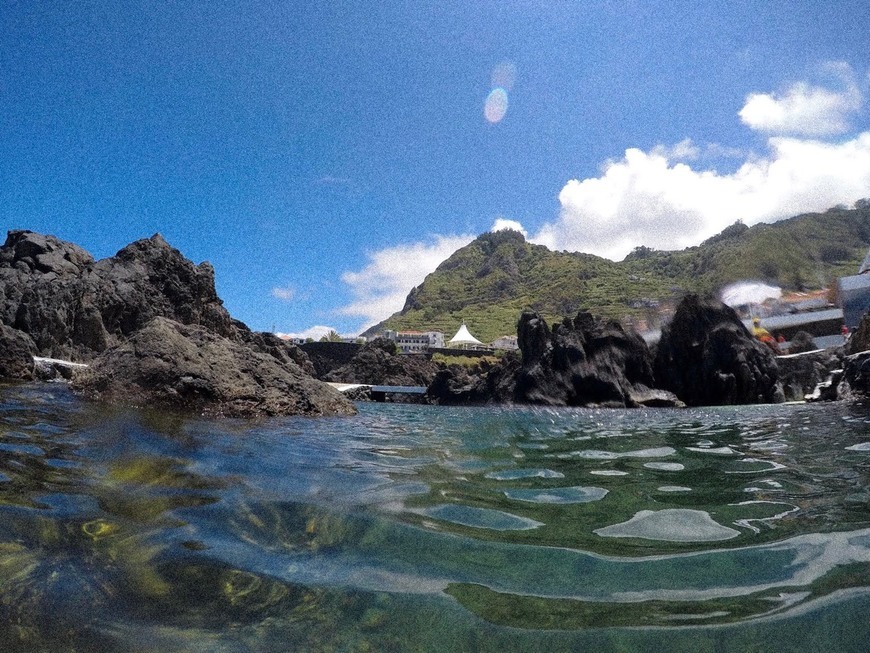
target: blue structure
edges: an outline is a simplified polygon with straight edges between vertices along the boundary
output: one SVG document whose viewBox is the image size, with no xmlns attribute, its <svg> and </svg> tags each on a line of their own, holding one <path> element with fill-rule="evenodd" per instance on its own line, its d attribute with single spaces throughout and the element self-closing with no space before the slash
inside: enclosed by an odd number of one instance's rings
<svg viewBox="0 0 870 653">
<path fill-rule="evenodd" d="M 844 324 L 851 329 L 857 327 L 861 320 L 862 316 L 870 310 L 870 250 L 860 267 L 857 275 L 847 277 L 843 277 L 838 280 L 838 292 L 839 302 L 843 311 Z"/>
</svg>

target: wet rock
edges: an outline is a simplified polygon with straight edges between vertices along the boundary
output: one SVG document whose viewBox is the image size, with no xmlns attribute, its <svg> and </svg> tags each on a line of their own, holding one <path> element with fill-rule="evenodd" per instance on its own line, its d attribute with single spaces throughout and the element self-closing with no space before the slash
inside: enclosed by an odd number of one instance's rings
<svg viewBox="0 0 870 653">
<path fill-rule="evenodd" d="M 348 415 L 356 412 L 352 404 L 333 388 L 310 377 L 294 364 L 281 364 L 276 358 L 219 335 L 201 325 L 186 325 L 161 317 L 156 317 L 121 344 L 112 347 L 95 359 L 88 369 L 75 375 L 72 386 L 75 392 L 87 398 L 136 406 L 165 406 L 211 416 L 244 417 L 283 415 Z"/>
<path fill-rule="evenodd" d="M 778 378 L 787 401 L 799 401 L 804 399 L 807 394 L 813 394 L 819 385 L 827 382 L 831 374 L 836 370 L 842 368 L 843 362 L 842 348 L 826 350 L 816 350 L 800 355 L 788 355 L 777 358 Z"/>
<path fill-rule="evenodd" d="M 28 335 L 0 323 L 0 379 L 25 380 L 32 380 L 34 376 L 34 363 L 33 356 L 36 352 L 36 346 Z"/>
<path fill-rule="evenodd" d="M 733 309 L 716 300 L 702 300 L 696 295 L 688 295 L 680 303 L 670 324 L 663 329 L 654 364 L 657 385 L 674 393 L 687 404 L 692 406 L 767 403 L 782 401 L 783 397 L 778 384 L 778 368 L 773 352 L 753 337 L 746 329 Z"/>
</svg>

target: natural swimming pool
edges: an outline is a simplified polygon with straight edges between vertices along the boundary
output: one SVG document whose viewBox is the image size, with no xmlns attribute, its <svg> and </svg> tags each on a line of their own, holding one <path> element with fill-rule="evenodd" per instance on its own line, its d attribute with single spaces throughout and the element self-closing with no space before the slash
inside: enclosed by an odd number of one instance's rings
<svg viewBox="0 0 870 653">
<path fill-rule="evenodd" d="M 61 384 L 3 386 L 0 393 L 0 639 L 23 651 L 439 651 L 774 651 L 865 650 L 870 628 L 864 616 L 870 604 L 870 408 L 860 404 L 753 406 L 676 410 L 619 410 L 435 407 L 361 403 L 358 417 L 246 421 L 189 419 L 153 411 L 121 410 L 81 403 Z"/>
</svg>

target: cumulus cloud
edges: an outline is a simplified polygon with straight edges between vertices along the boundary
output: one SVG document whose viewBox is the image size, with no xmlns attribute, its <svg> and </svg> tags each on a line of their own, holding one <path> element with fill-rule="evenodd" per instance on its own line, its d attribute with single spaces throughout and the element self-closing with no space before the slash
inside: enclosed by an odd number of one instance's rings
<svg viewBox="0 0 870 653">
<path fill-rule="evenodd" d="M 517 221 L 499 217 L 494 222 L 490 230 L 492 232 L 496 232 L 506 230 L 512 230 L 521 233 L 524 237 L 528 237 L 527 231 L 520 222 Z"/>
<path fill-rule="evenodd" d="M 782 137 L 768 139 L 769 155 L 748 160 L 731 174 L 720 174 L 713 170 L 697 170 L 684 163 L 675 163 L 661 151 L 627 150 L 623 159 L 607 164 L 601 177 L 569 181 L 560 192 L 561 213 L 558 220 L 543 227 L 532 239 L 553 249 L 583 251 L 619 260 L 639 244 L 660 249 L 679 249 L 699 243 L 739 219 L 750 225 L 759 222 L 771 222 L 804 212 L 824 210 L 838 204 L 849 204 L 870 194 L 870 131 L 838 144 Z"/>
<path fill-rule="evenodd" d="M 783 94 L 765 93 L 753 93 L 748 96 L 744 106 L 738 114 L 743 123 L 753 129 L 774 134 L 818 137 L 846 133 L 849 129 L 849 117 L 860 109 L 862 102 L 861 92 L 855 81 L 851 67 L 842 62 L 833 62 L 825 65 L 825 70 L 833 79 L 836 88 L 799 82 L 792 85 Z"/>
<path fill-rule="evenodd" d="M 458 249 L 474 240 L 474 235 L 453 236 L 436 236 L 429 242 L 419 242 L 399 245 L 368 254 L 368 263 L 362 270 L 345 272 L 341 278 L 350 288 L 354 298 L 352 302 L 338 311 L 342 315 L 363 318 L 363 330 L 375 324 L 402 308 L 407 295 L 412 288 L 418 285 L 442 262 Z"/>
<path fill-rule="evenodd" d="M 296 290 L 291 286 L 286 286 L 284 287 L 276 287 L 272 288 L 271 293 L 272 296 L 283 301 L 290 301 L 294 299 L 296 295 Z"/>
</svg>

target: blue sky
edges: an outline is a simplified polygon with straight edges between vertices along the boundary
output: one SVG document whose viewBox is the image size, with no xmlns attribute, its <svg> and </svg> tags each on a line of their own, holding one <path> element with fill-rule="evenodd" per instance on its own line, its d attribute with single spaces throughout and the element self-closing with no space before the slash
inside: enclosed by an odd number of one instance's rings
<svg viewBox="0 0 870 653">
<path fill-rule="evenodd" d="M 870 86 L 870 5 L 865 0 L 821 2 L 653 2 L 264 2 L 33 2 L 0 0 L 0 211 L 6 228 L 28 228 L 76 242 L 101 259 L 132 241 L 158 232 L 195 262 L 208 260 L 216 267 L 218 291 L 231 313 L 255 329 L 303 334 L 318 325 L 350 335 L 400 309 L 405 294 L 453 250 L 495 226 L 514 225 L 550 248 L 590 252 L 618 259 L 638 244 L 667 250 L 694 244 L 739 219 L 751 225 L 870 196 L 870 129 L 866 104 Z"/>
</svg>

